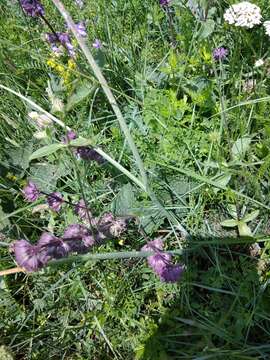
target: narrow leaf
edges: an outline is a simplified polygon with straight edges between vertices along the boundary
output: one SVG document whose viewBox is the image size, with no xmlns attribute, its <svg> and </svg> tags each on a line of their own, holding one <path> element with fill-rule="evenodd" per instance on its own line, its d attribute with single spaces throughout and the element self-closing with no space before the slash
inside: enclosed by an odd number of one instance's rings
<svg viewBox="0 0 270 360">
<path fill-rule="evenodd" d="M 229 219 L 227 220 L 223 220 L 225 221 L 221 222 L 221 225 L 225 227 L 234 227 L 238 225 L 238 221 L 233 219 Z"/>
<path fill-rule="evenodd" d="M 61 143 L 54 143 L 56 144 L 47 145 L 39 149 L 32 153 L 33 154 L 29 157 L 29 161 L 40 158 L 46 156 L 47 156 L 54 153 L 60 149 L 66 147 L 66 145 Z"/>
<path fill-rule="evenodd" d="M 70 141 L 69 145 L 74 146 L 86 146 L 91 145 L 94 143 L 89 139 L 87 139 L 80 137 L 76 139 L 75 139 L 71 141 Z"/>
<path fill-rule="evenodd" d="M 254 220 L 257 218 L 259 214 L 259 210 L 255 210 L 249 214 L 245 215 L 243 219 L 241 220 L 246 223 Z"/>
</svg>

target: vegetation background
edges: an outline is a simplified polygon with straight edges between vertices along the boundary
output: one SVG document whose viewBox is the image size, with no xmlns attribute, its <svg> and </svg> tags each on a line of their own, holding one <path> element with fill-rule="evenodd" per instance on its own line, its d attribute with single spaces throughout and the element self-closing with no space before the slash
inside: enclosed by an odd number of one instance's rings
<svg viewBox="0 0 270 360">
<path fill-rule="evenodd" d="M 0 359 L 66 359 L 70 360 L 137 359 L 151 360 L 182 359 L 270 359 L 269 286 L 269 176 L 270 158 L 269 91 L 270 81 L 269 38 L 261 26 L 249 30 L 228 26 L 222 16 L 232 1 L 172 0 L 168 7 L 160 6 L 159 1 L 121 0 L 86 0 L 81 10 L 74 0 L 63 1 L 75 21 L 87 21 L 87 41 L 115 96 L 143 161 L 151 190 L 144 192 L 131 178 L 140 176 L 136 162 L 114 114 L 82 52 L 78 51 L 75 67 L 66 56 L 55 58 L 44 38 L 44 33 L 50 31 L 42 19 L 26 17 L 16 0 L 2 0 L 0 6 L 0 84 L 23 95 L 59 118 L 82 137 L 89 139 L 116 160 L 116 167 L 107 162 L 102 165 L 78 160 L 74 165 L 68 152 L 58 151 L 31 161 L 30 155 L 43 146 L 61 141 L 66 131 L 55 124 L 41 131 L 28 115 L 35 108 L 10 91 L 0 88 L 0 241 L 1 270 L 16 266 L 7 246 L 16 239 L 25 238 L 35 243 L 42 232 L 48 230 L 60 234 L 70 224 L 79 221 L 71 206 L 59 213 L 36 207 L 42 203 L 27 204 L 20 193 L 27 180 L 32 179 L 45 192 L 59 191 L 74 202 L 81 198 L 80 181 L 93 214 L 97 216 L 107 211 L 133 218 L 126 233 L 120 238 L 108 242 L 94 251 L 101 252 L 140 250 L 147 240 L 163 236 L 168 249 L 184 248 L 184 255 L 176 259 L 185 265 L 185 274 L 177 284 L 162 283 L 152 272 L 144 259 L 91 261 L 46 268 L 37 273 L 0 276 Z M 64 21 L 51 0 L 43 0 L 47 18 L 57 31 L 65 31 Z M 221 46 L 228 48 L 228 57 L 223 61 L 214 61 L 212 54 L 214 49 Z M 269 1 L 254 1 L 261 9 L 264 20 L 270 13 Z M 103 43 L 100 49 L 93 48 L 95 38 Z M 254 63 L 263 57 L 264 65 L 256 68 Z M 123 173 L 119 164 L 126 168 L 130 177 Z"/>
</svg>

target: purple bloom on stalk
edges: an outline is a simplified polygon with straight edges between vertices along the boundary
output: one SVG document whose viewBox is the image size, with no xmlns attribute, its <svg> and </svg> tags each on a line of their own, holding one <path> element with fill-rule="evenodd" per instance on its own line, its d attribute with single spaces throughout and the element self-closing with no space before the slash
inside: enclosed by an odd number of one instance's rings
<svg viewBox="0 0 270 360">
<path fill-rule="evenodd" d="M 75 207 L 75 212 L 80 218 L 84 220 L 88 220 L 88 213 L 90 217 L 92 216 L 91 212 L 88 210 L 84 200 L 82 198 L 77 204 Z"/>
<path fill-rule="evenodd" d="M 77 154 L 81 159 L 91 161 L 95 161 L 99 164 L 103 164 L 105 160 L 104 159 L 98 152 L 91 147 L 88 147 L 84 146 L 82 147 L 78 147 L 76 153 L 77 151 Z"/>
<path fill-rule="evenodd" d="M 214 60 L 219 61 L 219 60 L 223 60 L 227 57 L 228 53 L 228 49 L 227 49 L 223 47 L 218 47 L 220 48 L 215 48 L 213 51 L 213 56 Z"/>
<path fill-rule="evenodd" d="M 33 202 L 37 200 L 39 198 L 40 194 L 40 193 L 37 187 L 34 182 L 30 181 L 29 181 L 27 185 L 24 187 L 23 191 L 22 191 L 25 198 L 28 202 Z"/>
<path fill-rule="evenodd" d="M 87 37 L 86 26 L 84 21 L 82 21 L 76 24 L 76 28 L 78 32 L 81 35 L 79 36 L 86 37 Z"/>
<path fill-rule="evenodd" d="M 77 134 L 72 130 L 68 131 L 66 135 L 62 140 L 63 143 L 67 144 L 71 141 L 77 138 Z"/>
<path fill-rule="evenodd" d="M 63 199 L 61 193 L 57 192 L 52 192 L 54 193 L 49 194 L 47 198 L 47 202 L 50 208 L 55 211 L 58 212 L 60 211 L 62 203 L 63 203 Z"/>
<path fill-rule="evenodd" d="M 73 45 L 72 46 L 70 35 L 66 32 L 59 32 L 55 33 L 46 33 L 45 36 L 46 41 L 52 45 L 52 47 L 53 51 L 58 52 L 62 52 L 56 44 L 59 43 L 66 48 L 68 52 L 71 57 L 74 57 L 75 53 L 75 51 Z"/>
<path fill-rule="evenodd" d="M 22 8 L 26 15 L 33 17 L 42 16 L 46 15 L 43 7 L 41 3 L 37 0 L 20 0 L 20 3 Z"/>
<path fill-rule="evenodd" d="M 46 249 L 47 254 L 51 259 L 56 258 L 61 258 L 67 256 L 70 251 L 70 247 L 66 242 L 50 233 L 46 232 L 44 232 L 41 236 L 38 242 L 38 246 L 39 245 L 41 249 Z"/>
<path fill-rule="evenodd" d="M 99 49 L 102 47 L 102 44 L 100 40 L 99 39 L 95 39 L 95 40 L 92 45 L 94 48 Z"/>
<path fill-rule="evenodd" d="M 46 264 L 49 259 L 46 255 L 46 251 L 42 251 L 39 245 L 31 245 L 28 241 L 24 240 L 17 240 L 12 244 L 11 249 L 15 254 L 15 257 L 17 264 L 29 272 L 36 271 L 41 268 Z"/>
<path fill-rule="evenodd" d="M 165 7 L 167 7 L 170 3 L 171 0 L 161 0 L 159 1 L 160 5 L 160 6 Z"/>
<path fill-rule="evenodd" d="M 163 252 L 163 241 L 160 239 L 156 239 L 149 242 L 142 248 L 142 251 L 152 251 L 157 252 L 153 255 L 149 256 L 147 260 L 148 264 L 159 277 L 161 281 L 170 282 L 177 282 L 180 278 L 183 271 L 184 270 L 182 266 L 178 264 L 174 265 L 171 261 L 172 259 L 172 255 L 167 253 Z"/>
</svg>

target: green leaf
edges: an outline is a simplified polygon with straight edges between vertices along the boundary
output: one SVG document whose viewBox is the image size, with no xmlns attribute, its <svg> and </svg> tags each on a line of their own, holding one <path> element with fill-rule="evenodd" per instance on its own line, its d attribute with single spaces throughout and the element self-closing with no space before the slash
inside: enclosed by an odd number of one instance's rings
<svg viewBox="0 0 270 360">
<path fill-rule="evenodd" d="M 32 152 L 32 145 L 30 142 L 30 144 L 23 146 L 18 149 L 10 149 L 9 151 L 9 155 L 11 159 L 12 163 L 12 165 L 17 166 L 24 170 L 25 170 L 28 168 L 29 164 L 29 158 Z"/>
<path fill-rule="evenodd" d="M 242 221 L 246 223 L 254 220 L 258 217 L 259 213 L 259 210 L 255 210 L 253 211 L 249 214 L 245 215 L 242 220 Z"/>
<path fill-rule="evenodd" d="M 251 230 L 250 229 L 246 223 L 242 221 L 239 221 L 238 225 L 239 235 L 242 236 L 252 236 Z"/>
<path fill-rule="evenodd" d="M 115 214 L 120 216 L 127 215 L 131 215 L 135 214 L 133 209 L 135 206 L 136 200 L 133 186 L 130 184 L 125 184 L 121 189 L 115 198 L 111 205 L 112 210 Z"/>
<path fill-rule="evenodd" d="M 54 191 L 55 187 L 57 183 L 58 179 L 67 175 L 70 171 L 71 163 L 64 163 L 62 162 L 56 165 L 45 163 L 38 163 L 31 167 L 30 172 L 30 178 L 37 186 L 40 190 L 48 193 Z"/>
<path fill-rule="evenodd" d="M 71 95 L 67 101 L 66 107 L 66 111 L 70 111 L 72 109 L 82 101 L 86 98 L 89 97 L 90 94 L 94 92 L 97 86 L 92 84 L 93 83 L 85 82 L 81 84 L 75 89 L 75 92 Z"/>
<path fill-rule="evenodd" d="M 2 230 L 6 227 L 10 225 L 10 223 L 8 219 L 4 219 L 6 215 L 3 211 L 1 205 L 0 208 L 0 230 Z"/>
<path fill-rule="evenodd" d="M 214 20 L 210 19 L 209 19 L 206 21 L 201 23 L 201 27 L 199 31 L 199 39 L 205 39 L 211 35 L 214 31 L 215 27 L 216 24 Z"/>
<path fill-rule="evenodd" d="M 238 226 L 238 221 L 233 219 L 229 219 L 227 220 L 223 220 L 225 221 L 221 222 L 221 225 L 225 227 L 233 227 Z"/>
<path fill-rule="evenodd" d="M 54 153 L 60 149 L 61 149 L 67 146 L 67 145 L 60 143 L 54 143 L 56 144 L 47 145 L 39 149 L 32 153 L 32 154 L 29 159 L 29 161 L 40 158 L 46 156 L 47 156 Z"/>
<path fill-rule="evenodd" d="M 246 152 L 249 148 L 251 142 L 251 138 L 246 136 L 241 138 L 240 138 L 233 144 L 232 149 L 232 155 L 234 159 L 238 159 L 244 156 Z"/>
<path fill-rule="evenodd" d="M 86 146 L 91 145 L 93 144 L 92 140 L 83 138 L 82 137 L 78 137 L 80 138 L 75 139 L 71 141 L 70 141 L 69 145 L 78 147 L 79 146 Z"/>
</svg>

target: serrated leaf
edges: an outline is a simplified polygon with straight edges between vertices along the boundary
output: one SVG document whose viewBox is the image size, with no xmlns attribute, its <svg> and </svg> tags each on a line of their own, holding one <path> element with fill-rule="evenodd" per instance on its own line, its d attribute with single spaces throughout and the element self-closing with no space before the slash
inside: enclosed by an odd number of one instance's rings
<svg viewBox="0 0 270 360">
<path fill-rule="evenodd" d="M 221 225 L 224 227 L 234 227 L 238 225 L 238 221 L 233 219 L 229 219 L 227 220 L 223 220 L 225 221 L 221 222 Z"/>
<path fill-rule="evenodd" d="M 82 137 L 78 137 L 80 138 L 75 139 L 71 141 L 70 141 L 69 145 L 78 147 L 79 146 L 88 146 L 93 144 L 92 140 L 83 138 Z"/>
<path fill-rule="evenodd" d="M 9 155 L 11 159 L 12 163 L 12 165 L 17 166 L 24 170 L 25 170 L 28 168 L 29 164 L 29 158 L 32 152 L 32 144 L 28 144 L 30 145 L 23 146 L 18 149 L 10 149 L 9 151 Z"/>
<path fill-rule="evenodd" d="M 66 107 L 66 111 L 70 111 L 72 109 L 91 94 L 91 93 L 95 91 L 96 87 L 97 86 L 87 82 L 84 83 L 80 84 L 76 89 L 74 93 L 71 95 L 67 101 Z"/>
<path fill-rule="evenodd" d="M 54 153 L 60 149 L 61 149 L 67 146 L 67 145 L 60 143 L 57 143 L 53 144 L 47 145 L 39 149 L 32 153 L 33 154 L 29 157 L 29 161 L 36 159 L 53 154 Z"/>
<path fill-rule="evenodd" d="M 241 138 L 240 138 L 233 144 L 232 149 L 232 155 L 234 159 L 238 159 L 244 156 L 246 152 L 249 148 L 251 142 L 251 138 L 246 136 Z"/>
<path fill-rule="evenodd" d="M 45 163 L 38 163 L 31 167 L 30 172 L 30 180 L 32 180 L 37 186 L 40 190 L 46 192 L 50 192 L 55 191 L 56 184 L 58 180 L 62 177 L 67 175 L 70 170 L 70 168 L 67 164 L 67 168 L 62 162 L 60 164 L 56 165 Z"/>
<path fill-rule="evenodd" d="M 114 213 L 119 216 L 129 215 L 133 215 L 134 212 L 133 209 L 135 205 L 136 201 L 135 197 L 134 188 L 131 184 L 125 184 L 118 193 L 111 205 L 111 208 Z"/>
<path fill-rule="evenodd" d="M 258 217 L 259 213 L 259 210 L 255 210 L 253 211 L 249 214 L 245 215 L 242 220 L 242 221 L 246 223 L 254 220 Z"/>
</svg>

